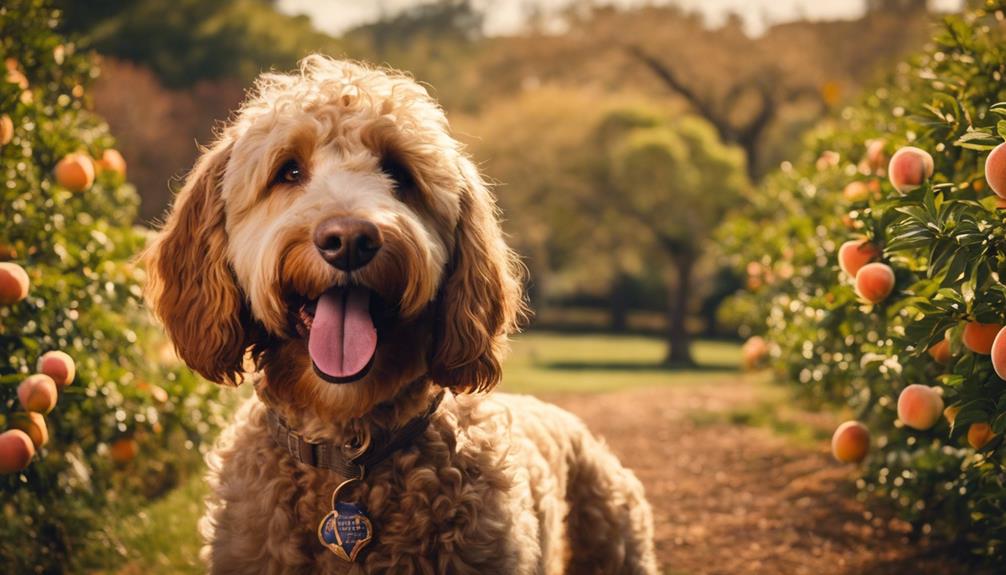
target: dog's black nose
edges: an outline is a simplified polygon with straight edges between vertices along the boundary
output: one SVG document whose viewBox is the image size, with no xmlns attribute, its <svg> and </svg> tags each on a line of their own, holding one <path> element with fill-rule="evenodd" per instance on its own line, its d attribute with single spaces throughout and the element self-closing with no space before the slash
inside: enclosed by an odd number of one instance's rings
<svg viewBox="0 0 1006 575">
<path fill-rule="evenodd" d="M 373 223 L 365 220 L 343 217 L 336 217 L 325 220 L 318 225 L 314 233 L 314 242 L 322 257 L 331 265 L 343 271 L 352 271 L 362 267 L 369 263 L 381 248 L 383 241 L 380 229 Z"/>
</svg>

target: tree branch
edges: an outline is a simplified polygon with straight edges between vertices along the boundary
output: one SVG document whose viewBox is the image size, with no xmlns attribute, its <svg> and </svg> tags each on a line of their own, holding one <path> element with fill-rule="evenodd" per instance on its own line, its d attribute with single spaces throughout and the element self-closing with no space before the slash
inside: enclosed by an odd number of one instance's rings
<svg viewBox="0 0 1006 575">
<path fill-rule="evenodd" d="M 667 67 L 659 60 L 638 46 L 630 44 L 622 44 L 623 49 L 653 72 L 667 87 L 676 92 L 686 100 L 708 121 L 715 127 L 721 138 L 727 141 L 734 141 L 733 127 L 717 112 L 708 101 L 700 96 L 680 79 L 671 68 Z"/>
<path fill-rule="evenodd" d="M 670 89 L 685 99 L 699 114 L 713 125 L 722 140 L 739 145 L 744 151 L 747 158 L 747 172 L 752 181 L 756 181 L 758 173 L 758 148 L 764 132 L 776 118 L 781 103 L 811 97 L 824 109 L 825 104 L 816 89 L 806 85 L 784 89 L 779 69 L 769 66 L 744 81 L 734 84 L 726 94 L 718 107 L 703 97 L 682 81 L 672 69 L 638 45 L 622 44 L 622 48 L 631 56 L 644 65 Z M 744 125 L 736 126 L 729 121 L 729 111 L 737 100 L 749 89 L 755 89 L 761 102 L 758 111 Z"/>
</svg>

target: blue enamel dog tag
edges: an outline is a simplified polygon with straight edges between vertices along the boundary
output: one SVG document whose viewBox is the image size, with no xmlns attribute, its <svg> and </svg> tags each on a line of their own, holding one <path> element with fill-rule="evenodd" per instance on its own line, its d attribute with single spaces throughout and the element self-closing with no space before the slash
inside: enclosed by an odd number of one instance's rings
<svg viewBox="0 0 1006 575">
<path fill-rule="evenodd" d="M 320 542 L 337 556 L 346 561 L 353 562 L 361 551 L 369 544 L 373 537 L 373 525 L 359 504 L 350 502 L 338 502 L 338 496 L 343 487 L 361 479 L 353 478 L 342 483 L 333 491 L 332 504 L 333 510 L 326 515 L 318 526 L 318 533 Z"/>
<path fill-rule="evenodd" d="M 319 527 L 319 535 L 321 542 L 338 556 L 344 560 L 352 562 L 366 545 L 372 540 L 373 534 L 372 523 L 356 503 L 337 502 L 334 510 L 325 516 Z"/>
</svg>

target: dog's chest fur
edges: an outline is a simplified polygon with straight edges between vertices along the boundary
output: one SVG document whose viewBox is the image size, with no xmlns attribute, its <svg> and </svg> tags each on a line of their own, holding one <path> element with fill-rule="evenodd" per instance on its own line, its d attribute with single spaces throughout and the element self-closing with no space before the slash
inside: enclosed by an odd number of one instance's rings
<svg viewBox="0 0 1006 575">
<path fill-rule="evenodd" d="M 374 525 L 374 540 L 354 564 L 343 562 L 317 541 L 317 525 L 331 508 L 332 491 L 344 479 L 333 472 L 300 464 L 276 446 L 266 429 L 265 406 L 256 398 L 248 400 L 209 458 L 211 495 L 208 512 L 199 525 L 208 544 L 203 553 L 215 573 L 558 573 L 564 570 L 566 493 L 572 437 L 568 431 L 579 424 L 570 414 L 530 398 L 497 394 L 487 397 L 456 397 L 449 394 L 421 438 L 369 472 L 368 478 L 340 499 L 362 503 Z"/>
</svg>

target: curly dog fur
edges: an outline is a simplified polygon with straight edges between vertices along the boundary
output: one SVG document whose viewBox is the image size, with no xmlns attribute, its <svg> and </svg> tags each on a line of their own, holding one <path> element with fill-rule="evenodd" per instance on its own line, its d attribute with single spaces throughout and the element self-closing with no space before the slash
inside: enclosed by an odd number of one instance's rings
<svg viewBox="0 0 1006 575">
<path fill-rule="evenodd" d="M 397 72 L 312 55 L 292 75 L 264 74 L 243 106 L 198 161 L 178 195 L 164 227 L 146 253 L 149 299 L 187 365 L 214 382 L 238 385 L 248 372 L 258 372 L 254 397 L 243 406 L 208 458 L 211 494 L 200 528 L 207 541 L 202 554 L 212 573 L 470 573 L 475 574 L 656 573 L 651 512 L 640 483 L 576 417 L 533 398 L 485 393 L 497 385 L 508 338 L 523 312 L 521 267 L 500 233 L 494 201 L 475 166 L 450 134 L 444 112 L 418 83 Z M 422 411 L 442 388 L 448 392 L 422 435 L 371 469 L 346 497 L 364 505 L 374 525 L 375 540 L 354 564 L 342 561 L 317 541 L 317 524 L 330 509 L 330 495 L 343 476 L 299 462 L 275 443 L 267 428 L 267 410 L 273 410 L 303 437 L 363 450 L 378 431 L 395 429 Z M 379 330 L 370 366 L 352 383 L 331 383 L 322 377 L 309 352 L 310 305 L 341 286 L 355 286 L 390 304 L 389 318 Z M 344 270 L 324 258 L 315 233 L 323 220 L 344 217 L 367 222 L 381 246 L 366 265 Z"/>
</svg>

